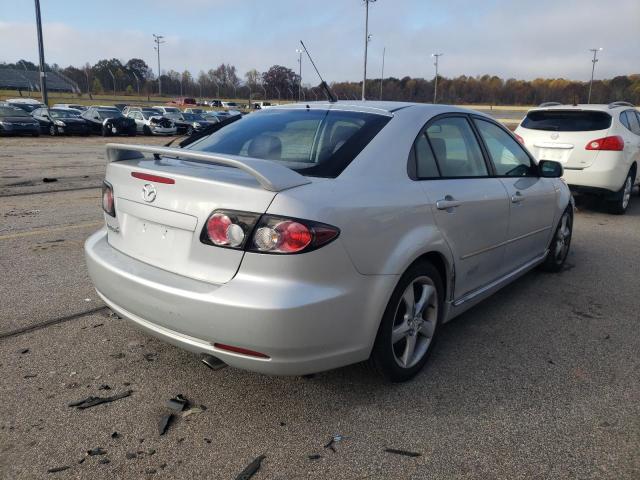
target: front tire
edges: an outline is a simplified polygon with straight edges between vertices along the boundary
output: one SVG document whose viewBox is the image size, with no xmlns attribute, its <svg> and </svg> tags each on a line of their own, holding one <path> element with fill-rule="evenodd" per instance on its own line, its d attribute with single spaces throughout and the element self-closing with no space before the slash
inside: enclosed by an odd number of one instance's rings
<svg viewBox="0 0 640 480">
<path fill-rule="evenodd" d="M 54 125 L 50 125 L 49 128 L 49 134 L 52 136 L 57 136 L 59 132 L 58 131 L 56 126 Z"/>
<path fill-rule="evenodd" d="M 143 134 L 146 136 L 151 136 L 152 134 L 152 133 L 149 126 L 145 125 L 144 124 L 143 130 Z"/>
<path fill-rule="evenodd" d="M 633 188 L 634 176 L 632 169 L 628 174 L 620 191 L 615 194 L 614 199 L 608 202 L 607 206 L 610 213 L 620 215 L 625 214 L 629 205 Z"/>
<path fill-rule="evenodd" d="M 547 256 L 541 265 L 541 269 L 548 272 L 559 272 L 563 267 L 569 252 L 571 242 L 573 227 L 573 208 L 571 203 L 563 213 L 553 237 Z"/>
<path fill-rule="evenodd" d="M 437 269 L 427 261 L 414 264 L 400 279 L 390 299 L 382 319 L 369 361 L 370 365 L 390 382 L 403 382 L 411 379 L 420 372 L 428 360 L 434 345 L 443 310 L 444 294 L 443 281 Z"/>
</svg>

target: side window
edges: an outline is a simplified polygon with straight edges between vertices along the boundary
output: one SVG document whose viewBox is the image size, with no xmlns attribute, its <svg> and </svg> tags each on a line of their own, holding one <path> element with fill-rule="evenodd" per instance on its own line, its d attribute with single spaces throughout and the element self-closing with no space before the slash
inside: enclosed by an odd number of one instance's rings
<svg viewBox="0 0 640 480">
<path fill-rule="evenodd" d="M 490 122 L 478 119 L 474 119 L 475 122 L 486 145 L 498 176 L 531 176 L 535 175 L 535 169 L 530 158 L 519 144 L 506 132 L 501 128 Z"/>
<path fill-rule="evenodd" d="M 620 113 L 620 121 L 622 124 L 627 130 L 631 131 L 631 127 L 629 119 L 631 116 L 631 114 L 628 118 L 626 111 Z"/>
<path fill-rule="evenodd" d="M 627 115 L 627 119 L 630 125 L 630 129 L 634 134 L 639 135 L 640 135 L 640 123 L 637 115 L 634 115 L 635 112 L 629 110 L 625 112 Z"/>
<path fill-rule="evenodd" d="M 481 151 L 470 125 L 464 117 L 446 117 L 435 121 L 427 128 L 426 133 L 435 155 L 440 172 L 443 177 L 481 177 L 488 176 L 487 168 Z"/>
<path fill-rule="evenodd" d="M 416 139 L 414 146 L 414 151 L 416 166 L 416 176 L 421 179 L 438 177 L 440 176 L 433 152 L 424 132 Z"/>
</svg>

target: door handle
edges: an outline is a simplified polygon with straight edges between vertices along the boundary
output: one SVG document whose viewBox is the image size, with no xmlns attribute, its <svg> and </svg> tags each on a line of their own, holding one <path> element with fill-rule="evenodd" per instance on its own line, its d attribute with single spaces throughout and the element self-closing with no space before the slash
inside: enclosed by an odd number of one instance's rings
<svg viewBox="0 0 640 480">
<path fill-rule="evenodd" d="M 522 192 L 518 191 L 516 193 L 511 196 L 511 202 L 517 204 L 522 202 L 526 198 L 520 193 Z"/>
<path fill-rule="evenodd" d="M 462 204 L 462 202 L 454 199 L 451 195 L 446 195 L 444 199 L 438 200 L 436 203 L 436 208 L 440 210 L 447 210 L 458 207 Z"/>
</svg>

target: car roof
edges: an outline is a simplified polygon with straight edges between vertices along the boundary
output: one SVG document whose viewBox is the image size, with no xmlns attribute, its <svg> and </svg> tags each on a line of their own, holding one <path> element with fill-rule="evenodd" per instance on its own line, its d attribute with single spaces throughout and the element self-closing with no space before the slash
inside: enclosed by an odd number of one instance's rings
<svg viewBox="0 0 640 480">
<path fill-rule="evenodd" d="M 471 113 L 490 118 L 490 116 L 474 110 L 443 104 L 436 104 L 409 102 L 381 101 L 372 101 L 368 100 L 362 101 L 340 101 L 334 102 L 322 101 L 275 105 L 268 110 L 274 110 L 306 108 L 315 108 L 379 114 L 386 116 L 395 116 L 396 112 L 400 112 L 407 109 L 419 109 L 425 111 L 425 113 L 431 112 L 435 115 L 442 113 Z"/>
</svg>

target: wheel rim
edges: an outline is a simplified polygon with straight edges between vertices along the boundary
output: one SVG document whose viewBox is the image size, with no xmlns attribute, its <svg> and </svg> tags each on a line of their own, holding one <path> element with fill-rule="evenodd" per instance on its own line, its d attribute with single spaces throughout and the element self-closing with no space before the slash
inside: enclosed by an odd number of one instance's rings
<svg viewBox="0 0 640 480">
<path fill-rule="evenodd" d="M 422 276 L 416 278 L 408 285 L 400 299 L 396 308 L 391 338 L 391 345 L 395 361 L 402 368 L 410 368 L 417 364 L 426 354 L 432 341 L 437 323 L 438 313 L 438 295 L 434 282 L 428 277 Z"/>
<path fill-rule="evenodd" d="M 627 177 L 624 187 L 624 189 L 622 201 L 622 209 L 626 209 L 629 203 L 631 195 L 632 189 L 632 184 L 631 177 Z"/>
<path fill-rule="evenodd" d="M 52 126 L 50 128 L 50 135 L 55 136 L 56 132 L 55 128 L 56 127 Z"/>
<path fill-rule="evenodd" d="M 567 256 L 572 234 L 572 220 L 569 212 L 565 212 L 562 217 L 561 222 L 557 230 L 555 240 L 555 259 L 557 263 L 562 263 Z"/>
</svg>

